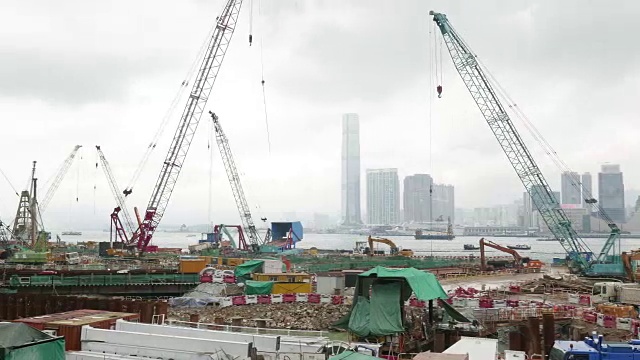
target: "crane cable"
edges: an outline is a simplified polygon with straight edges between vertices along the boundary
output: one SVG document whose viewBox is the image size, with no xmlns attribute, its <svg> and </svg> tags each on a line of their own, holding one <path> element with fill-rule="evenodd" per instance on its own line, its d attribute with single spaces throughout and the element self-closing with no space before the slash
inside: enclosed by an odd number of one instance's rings
<svg viewBox="0 0 640 360">
<path fill-rule="evenodd" d="M 472 49 L 458 33 L 452 26 L 451 31 L 455 33 L 457 38 L 466 46 L 482 71 L 486 73 L 488 78 L 492 85 L 495 85 L 496 91 L 496 95 L 507 103 L 509 108 L 512 110 L 518 120 L 522 122 L 527 130 L 541 147 L 545 153 L 560 170 L 570 171 L 568 165 L 559 157 L 557 153 L 536 127 L 520 109 L 512 98 L 508 94 L 504 88 L 482 62 Z M 598 212 L 605 217 L 605 219 L 609 218 L 603 210 L 600 205 L 597 205 Z M 579 180 L 576 182 L 571 175 L 573 185 L 579 188 Z M 584 240 L 580 238 L 581 245 L 585 248 L 589 249 Z M 528 152 L 528 149 L 524 149 Z"/>
<path fill-rule="evenodd" d="M 264 71 L 263 53 L 262 42 L 262 37 L 261 39 L 261 82 L 262 88 L 263 102 L 265 121 L 267 138 L 269 154 L 271 154 L 271 147 L 268 117 L 265 88 Z"/>
<path fill-rule="evenodd" d="M 0 173 L 4 178 L 12 189 L 16 195 L 16 196 L 20 197 L 19 193 L 9 179 L 6 175 L 4 171 L 0 168 Z"/>
<path fill-rule="evenodd" d="M 143 156 L 138 164 L 134 173 L 131 179 L 123 192 L 125 197 L 132 193 L 133 189 L 149 159 L 151 154 L 156 147 L 158 142 L 168 123 L 169 119 L 173 116 L 176 107 L 194 74 L 198 68 L 198 65 L 203 57 L 203 55 L 207 48 L 210 40 L 217 24 L 216 22 L 211 28 L 197 53 L 178 90 L 164 116 L 159 127 L 156 131 Z"/>
</svg>

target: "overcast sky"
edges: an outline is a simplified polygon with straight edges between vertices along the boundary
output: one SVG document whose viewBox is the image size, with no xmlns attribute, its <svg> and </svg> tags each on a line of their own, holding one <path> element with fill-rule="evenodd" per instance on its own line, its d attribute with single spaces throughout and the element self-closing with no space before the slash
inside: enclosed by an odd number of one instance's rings
<svg viewBox="0 0 640 360">
<path fill-rule="evenodd" d="M 443 52 L 443 98 L 434 100 L 433 67 L 433 23 L 427 11 L 433 9 L 447 14 L 451 23 L 574 171 L 597 173 L 602 162 L 621 163 L 627 188 L 640 188 L 640 170 L 637 166 L 638 104 L 640 97 L 640 47 L 635 45 L 635 35 L 640 33 L 640 3 L 633 1 L 487 1 L 257 0 L 244 2 L 238 26 L 207 107 L 217 113 L 230 141 L 254 215 L 276 217 L 286 211 L 340 213 L 341 113 L 354 112 L 360 114 L 362 174 L 366 168 L 397 167 L 401 178 L 414 173 L 431 173 L 437 182 L 455 184 L 457 208 L 508 204 L 522 195 L 523 188 L 453 67 L 447 52 Z M 42 188 L 76 143 L 85 147 L 45 213 L 45 224 L 57 228 L 106 227 L 114 202 L 101 168 L 96 169 L 95 144 L 102 146 L 121 188 L 126 186 L 169 107 L 223 5 L 224 1 L 40 1 L 7 2 L 0 7 L 0 109 L 3 127 L 0 168 L 18 190 L 26 186 L 32 161 L 37 159 Z M 212 218 L 216 222 L 237 222 L 237 212 L 216 147 L 212 159 L 208 150 L 209 118 L 204 116 L 163 222 L 172 224 L 209 222 L 209 162 L 213 160 Z M 159 143 L 127 203 L 144 210 L 186 99 L 181 98 Z M 560 174 L 520 124 L 516 122 L 552 187 L 559 190 Z M 0 216 L 5 222 L 13 219 L 18 199 L 8 182 L 0 178 Z M 260 82 L 263 65 L 271 145 L 269 150 Z M 248 47 L 251 12 L 254 44 Z"/>
</svg>

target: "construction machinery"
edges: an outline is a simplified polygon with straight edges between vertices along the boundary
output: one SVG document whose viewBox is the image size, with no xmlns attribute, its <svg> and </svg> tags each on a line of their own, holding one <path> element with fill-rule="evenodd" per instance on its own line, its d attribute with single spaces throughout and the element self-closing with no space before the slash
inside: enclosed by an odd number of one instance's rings
<svg viewBox="0 0 640 360">
<path fill-rule="evenodd" d="M 566 359 L 585 360 L 599 360 L 603 359 L 614 360 L 640 360 L 640 340 L 636 339 L 623 343 L 608 343 L 604 341 L 604 336 L 600 335 L 594 330 L 593 333 L 579 341 L 556 340 L 547 357 L 550 360 L 562 360 Z"/>
<path fill-rule="evenodd" d="M 128 238 L 128 233 L 136 234 L 135 233 L 137 226 L 135 226 L 126 206 L 124 197 L 116 181 L 110 166 L 100 146 L 96 145 L 96 150 L 104 172 L 117 205 L 114 209 L 111 215 L 111 233 L 115 235 L 116 238 L 124 239 L 124 243 L 129 244 L 133 241 Z M 120 211 L 123 215 L 124 219 L 124 225 L 119 216 Z M 98 165 L 96 162 L 96 168 Z"/>
<path fill-rule="evenodd" d="M 39 208 L 40 212 L 44 212 L 55 194 L 62 181 L 65 177 L 75 158 L 77 153 L 82 146 L 80 145 L 75 145 L 71 153 L 67 157 L 62 164 L 58 169 L 55 176 L 43 198 L 39 203 Z"/>
<path fill-rule="evenodd" d="M 409 249 L 404 249 L 400 250 L 394 242 L 391 239 L 373 237 L 369 236 L 368 239 L 369 250 L 368 253 L 369 257 L 374 255 L 374 243 L 380 243 L 385 244 L 390 246 L 390 255 L 398 255 L 410 257 L 414 255 L 413 251 Z"/>
<path fill-rule="evenodd" d="M 218 116 L 214 113 L 210 112 L 215 131 L 215 137 L 227 175 L 241 220 L 249 240 L 249 244 L 246 243 L 242 237 L 239 245 L 241 250 L 250 250 L 254 252 L 258 252 L 261 244 L 261 240 L 252 217 L 251 211 L 245 196 L 235 162 L 230 148 L 228 139 L 225 134 L 220 124 Z M 240 228 L 239 234 L 243 234 Z"/>
<path fill-rule="evenodd" d="M 624 270 L 619 256 L 615 252 L 615 246 L 619 241 L 620 230 L 599 205 L 597 207 L 601 218 L 607 221 L 611 231 L 599 254 L 594 258 L 593 253 L 577 233 L 552 192 L 549 185 L 499 99 L 498 94 L 504 93 L 503 88 L 493 86 L 476 56 L 450 23 L 445 14 L 430 11 L 429 15 L 433 16 L 433 20 L 439 29 L 455 67 L 471 95 L 531 198 L 539 214 L 553 235 L 560 243 L 567 254 L 570 270 L 588 276 L 624 276 Z M 597 205 L 596 199 L 585 199 L 588 204 Z"/>
<path fill-rule="evenodd" d="M 135 244 L 139 254 L 158 249 L 149 245 L 165 212 L 183 166 L 191 144 L 217 76 L 235 29 L 243 0 L 227 0 L 221 15 L 216 18 L 216 25 L 208 44 L 188 98 L 172 141 L 163 163 L 144 215 L 141 220 L 136 208 L 134 208 L 138 222 L 138 227 L 134 234 L 128 238 L 120 236 L 120 240 L 128 244 Z M 116 213 L 116 217 L 120 216 Z"/>
<path fill-rule="evenodd" d="M 481 266 L 481 270 L 484 271 L 488 270 L 488 267 L 485 254 L 485 247 L 489 247 L 502 252 L 507 253 L 513 256 L 514 260 L 514 265 L 518 270 L 527 269 L 536 270 L 540 270 L 544 264 L 539 260 L 534 260 L 527 257 L 522 257 L 517 251 L 504 246 L 498 244 L 492 241 L 482 238 L 479 240 L 480 254 Z"/>
</svg>

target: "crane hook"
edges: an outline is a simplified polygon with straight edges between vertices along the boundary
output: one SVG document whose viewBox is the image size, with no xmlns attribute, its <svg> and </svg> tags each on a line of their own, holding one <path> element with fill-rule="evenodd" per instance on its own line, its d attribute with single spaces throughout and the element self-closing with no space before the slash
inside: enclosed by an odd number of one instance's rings
<svg viewBox="0 0 640 360">
<path fill-rule="evenodd" d="M 438 84 L 437 89 L 438 98 L 441 98 L 442 91 L 442 87 L 443 86 L 439 85 Z"/>
</svg>

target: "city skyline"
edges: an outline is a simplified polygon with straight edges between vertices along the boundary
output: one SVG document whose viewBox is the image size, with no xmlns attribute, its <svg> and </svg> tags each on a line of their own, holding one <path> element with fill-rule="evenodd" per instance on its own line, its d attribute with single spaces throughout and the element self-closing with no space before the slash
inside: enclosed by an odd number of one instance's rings
<svg viewBox="0 0 640 360">
<path fill-rule="evenodd" d="M 397 168 L 399 177 L 426 172 L 440 183 L 455 185 L 457 207 L 469 208 L 506 204 L 520 197 L 523 187 L 445 52 L 441 69 L 444 80 L 442 98 L 435 96 L 435 86 L 429 79 L 434 60 L 425 26 L 432 3 L 410 0 L 403 6 L 381 1 L 265 2 L 256 19 L 253 47 L 248 45 L 250 13 L 246 3 L 206 109 L 216 112 L 230 142 L 247 198 L 256 218 L 264 216 L 275 222 L 284 211 L 341 213 L 340 115 L 351 111 L 360 115 L 361 205 L 364 211 L 364 168 Z M 0 79 L 0 111 L 7 117 L 5 134 L 21 134 L 0 144 L 4 154 L 0 195 L 0 217 L 8 224 L 15 215 L 19 194 L 35 160 L 42 190 L 73 146 L 85 145 L 43 216 L 46 226 L 106 228 L 115 203 L 107 182 L 95 167 L 94 145 L 102 146 L 120 186 L 129 186 L 148 148 L 152 150 L 126 204 L 145 210 L 190 90 L 181 84 L 194 82 L 186 75 L 199 58 L 202 42 L 222 7 L 220 3 L 189 1 L 178 7 L 168 1 L 155 1 L 152 14 L 145 3 L 115 4 L 106 11 L 92 2 L 51 4 L 37 1 L 6 4 L 1 28 L 7 34 L 2 43 L 5 53 Z M 635 155 L 630 150 L 640 131 L 630 116 L 635 110 L 637 48 L 625 46 L 621 34 L 637 33 L 639 5 L 631 1 L 623 12 L 608 6 L 578 6 L 563 2 L 515 1 L 492 7 L 453 0 L 446 9 L 432 9 L 446 13 L 493 75 L 561 159 L 577 171 L 593 173 L 593 193 L 597 195 L 597 166 L 608 161 L 622 164 L 626 189 L 640 188 L 640 170 L 633 166 Z M 221 222 L 238 223 L 239 217 L 220 157 L 211 143 L 209 118 L 203 116 L 162 222 L 168 224 Z M 530 132 L 514 122 L 552 189 L 561 190 L 559 172 Z M 568 30 L 560 39 L 548 23 L 566 23 Z M 615 129 L 616 141 L 588 142 L 610 132 Z M 593 26 L 615 17 L 616 27 Z M 156 142 L 154 135 L 162 124 L 169 124 Z M 27 137 L 37 145 L 25 146 Z"/>
</svg>

